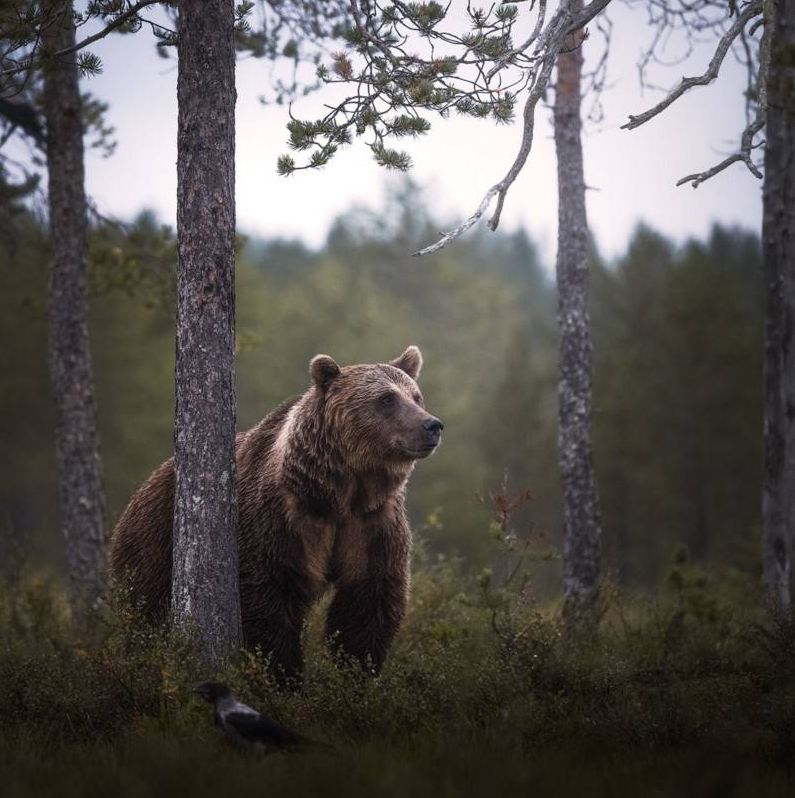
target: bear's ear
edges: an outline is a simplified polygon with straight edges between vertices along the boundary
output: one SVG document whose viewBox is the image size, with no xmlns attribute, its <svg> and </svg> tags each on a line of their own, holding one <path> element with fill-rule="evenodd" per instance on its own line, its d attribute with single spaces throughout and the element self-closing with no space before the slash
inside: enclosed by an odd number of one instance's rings
<svg viewBox="0 0 795 798">
<path fill-rule="evenodd" d="M 331 383 L 340 373 L 340 368 L 333 358 L 327 355 L 321 354 L 317 354 L 310 362 L 310 373 L 315 384 L 324 392 Z"/>
<path fill-rule="evenodd" d="M 417 346 L 411 345 L 395 360 L 390 361 L 390 365 L 394 366 L 408 374 L 412 379 L 417 380 L 419 376 L 423 363 L 422 354 Z"/>
</svg>

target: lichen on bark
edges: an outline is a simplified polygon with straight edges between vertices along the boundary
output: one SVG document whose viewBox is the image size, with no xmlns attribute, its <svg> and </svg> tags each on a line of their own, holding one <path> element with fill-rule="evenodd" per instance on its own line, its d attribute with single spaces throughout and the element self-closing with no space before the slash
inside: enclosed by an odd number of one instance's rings
<svg viewBox="0 0 795 798">
<path fill-rule="evenodd" d="M 103 591 L 106 559 L 105 508 L 95 394 L 88 326 L 88 271 L 87 206 L 84 185 L 84 155 L 82 108 L 75 54 L 47 59 L 43 69 L 43 99 L 47 130 L 47 154 L 50 230 L 53 250 L 49 283 L 49 362 L 55 412 L 55 440 L 59 487 L 59 503 L 73 609 L 79 617 L 98 600 Z M 45 18 L 52 21 L 42 31 L 44 50 L 50 54 L 75 46 L 75 30 L 71 4 L 49 0 L 41 9 Z"/>
<path fill-rule="evenodd" d="M 234 175 L 235 89 L 234 10 L 232 0 L 187 0 L 181 2 L 178 38 L 178 161 L 177 218 L 178 242 L 175 452 L 176 472 L 172 598 L 172 613 L 176 627 L 194 632 L 200 655 L 210 664 L 218 664 L 235 652 L 241 640 L 236 531 L 237 517 L 235 466 L 235 399 L 234 338 L 235 218 Z"/>
<path fill-rule="evenodd" d="M 569 630 L 592 626 L 598 614 L 601 543 L 601 524 L 591 439 L 592 394 L 592 346 L 588 303 L 589 289 L 588 236 L 581 136 L 580 84 L 583 58 L 576 34 L 573 48 L 558 55 L 554 110 L 554 129 L 558 168 L 558 248 L 556 268 L 558 298 L 559 354 L 559 463 L 563 492 L 564 554 L 563 558 L 564 620 Z M 571 0 L 571 14 L 577 14 L 582 8 L 581 0 Z"/>
</svg>

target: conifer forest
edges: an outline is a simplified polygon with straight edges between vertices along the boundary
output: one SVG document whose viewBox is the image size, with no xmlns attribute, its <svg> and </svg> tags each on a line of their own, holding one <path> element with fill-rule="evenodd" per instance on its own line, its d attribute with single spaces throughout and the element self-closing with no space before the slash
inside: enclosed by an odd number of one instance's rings
<svg viewBox="0 0 795 798">
<path fill-rule="evenodd" d="M 795 787 L 795 0 L 453 0 L 449 3 L 372 0 L 0 0 L 0 780 L 3 796 L 281 795 L 420 796 L 792 796 Z"/>
</svg>

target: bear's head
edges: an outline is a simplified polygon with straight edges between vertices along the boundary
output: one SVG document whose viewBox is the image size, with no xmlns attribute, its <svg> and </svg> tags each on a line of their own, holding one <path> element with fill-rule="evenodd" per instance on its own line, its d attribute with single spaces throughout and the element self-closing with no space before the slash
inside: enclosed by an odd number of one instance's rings
<svg viewBox="0 0 795 798">
<path fill-rule="evenodd" d="M 406 464 L 430 455 L 440 443 L 443 423 L 426 411 L 422 394 L 416 382 L 422 366 L 422 356 L 417 346 L 410 346 L 397 358 L 387 363 L 357 365 L 341 367 L 328 355 L 316 355 L 310 363 L 310 371 L 323 415 L 324 425 L 333 437 L 336 446 L 350 468 L 367 470 Z"/>
</svg>

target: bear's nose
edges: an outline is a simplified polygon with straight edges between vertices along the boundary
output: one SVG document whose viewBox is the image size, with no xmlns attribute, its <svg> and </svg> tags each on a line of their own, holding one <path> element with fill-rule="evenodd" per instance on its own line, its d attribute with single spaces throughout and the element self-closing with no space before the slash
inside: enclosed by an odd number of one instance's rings
<svg viewBox="0 0 795 798">
<path fill-rule="evenodd" d="M 438 418 L 432 417 L 423 423 L 423 427 L 426 431 L 435 436 L 439 436 L 444 428 L 443 423 Z"/>
</svg>

